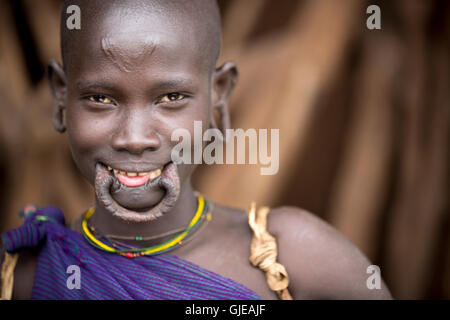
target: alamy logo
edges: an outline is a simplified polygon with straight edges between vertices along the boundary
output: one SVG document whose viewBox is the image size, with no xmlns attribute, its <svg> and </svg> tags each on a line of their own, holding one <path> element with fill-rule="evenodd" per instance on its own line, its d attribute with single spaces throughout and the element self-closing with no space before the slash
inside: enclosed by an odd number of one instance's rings
<svg viewBox="0 0 450 320">
<path fill-rule="evenodd" d="M 379 6 L 375 5 L 371 5 L 367 7 L 366 13 L 371 15 L 367 18 L 366 23 L 366 25 L 369 30 L 380 29 L 381 29 L 381 10 Z"/>
<path fill-rule="evenodd" d="M 75 5 L 71 5 L 67 7 L 66 13 L 71 15 L 67 18 L 66 23 L 66 25 L 69 30 L 75 30 L 73 29 L 80 30 L 81 28 L 81 10 L 79 6 Z"/>
<path fill-rule="evenodd" d="M 171 158 L 175 164 L 202 164 L 203 162 L 207 164 L 235 164 L 235 158 L 237 158 L 236 164 L 260 164 L 267 167 L 260 168 L 261 175 L 275 175 L 279 169 L 279 129 L 270 129 L 270 142 L 269 144 L 268 129 L 249 129 L 245 131 L 242 129 L 227 129 L 224 137 L 221 131 L 217 129 L 208 129 L 203 132 L 201 121 L 194 121 L 194 138 L 192 139 L 191 134 L 187 129 L 181 128 L 177 129 L 172 132 L 171 139 L 174 142 L 180 142 L 172 149 Z M 247 140 L 248 142 L 248 159 L 246 158 L 247 152 Z M 203 150 L 203 143 L 209 143 Z M 270 146 L 270 156 L 268 152 Z M 224 150 L 226 153 L 224 157 Z"/>
<path fill-rule="evenodd" d="M 71 265 L 67 268 L 66 272 L 67 274 L 71 274 L 67 279 L 66 284 L 68 289 L 71 290 L 77 289 L 77 290 L 81 289 L 81 271 L 78 265 Z"/>
<path fill-rule="evenodd" d="M 371 274 L 368 278 L 366 282 L 366 285 L 369 290 L 377 289 L 381 289 L 381 275 L 380 268 L 376 265 L 369 265 L 366 270 L 367 274 Z"/>
</svg>

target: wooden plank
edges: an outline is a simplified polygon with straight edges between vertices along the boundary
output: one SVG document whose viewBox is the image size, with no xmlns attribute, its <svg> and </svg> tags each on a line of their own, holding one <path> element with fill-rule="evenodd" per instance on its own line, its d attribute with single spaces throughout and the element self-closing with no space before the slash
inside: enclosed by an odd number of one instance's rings
<svg viewBox="0 0 450 320">
<path fill-rule="evenodd" d="M 278 42 L 273 41 L 249 47 L 246 52 L 246 58 L 239 61 L 242 69 L 242 86 L 238 88 L 233 102 L 238 104 L 233 106 L 233 128 L 280 128 L 280 172 L 274 176 L 260 176 L 259 168 L 240 166 L 217 166 L 204 169 L 205 172 L 198 183 L 199 189 L 205 191 L 207 195 L 221 202 L 235 206 L 246 207 L 251 200 L 270 205 L 276 201 L 278 189 L 290 174 L 290 170 L 295 164 L 296 158 L 291 156 L 301 149 L 308 131 L 308 126 L 314 113 L 314 105 L 319 93 L 336 71 L 341 60 L 346 51 L 347 43 L 357 31 L 353 27 L 360 19 L 359 11 L 361 3 L 357 1 L 336 2 L 332 1 L 307 1 L 299 10 L 293 23 L 284 37 Z M 259 72 L 251 74 L 247 72 L 247 68 L 254 70 L 259 67 Z M 235 110 L 239 110 L 235 116 Z"/>
<path fill-rule="evenodd" d="M 402 100 L 405 123 L 403 129 L 404 142 L 401 146 L 401 158 L 397 196 L 393 204 L 388 234 L 387 261 L 391 282 L 398 297 L 405 299 L 422 299 L 431 277 L 431 262 L 438 247 L 437 239 L 444 212 L 444 206 L 448 200 L 448 181 L 449 137 L 449 105 L 448 52 L 439 52 L 438 56 L 433 55 L 425 40 L 426 16 L 429 12 L 429 4 L 414 0 L 403 13 L 406 31 L 409 36 L 406 49 L 408 53 L 405 57 L 405 76 L 403 80 Z M 435 86 L 428 86 L 429 79 L 436 79 Z"/>
<path fill-rule="evenodd" d="M 60 30 L 60 13 L 62 9 L 62 2 L 58 5 L 55 1 L 49 0 L 42 0 L 38 1 L 32 0 L 23 0 L 24 7 L 28 18 L 30 22 L 30 26 L 37 43 L 39 51 L 39 55 L 44 63 L 48 63 L 49 59 L 56 59 L 61 62 L 59 28 Z"/>
<path fill-rule="evenodd" d="M 369 258 L 374 258 L 378 249 L 378 235 L 381 227 L 380 214 L 387 197 L 388 186 L 394 139 L 394 122 L 395 118 L 393 101 L 396 79 L 399 69 L 400 50 L 397 39 L 387 35 L 367 35 L 362 54 L 363 58 L 354 80 L 355 100 L 352 128 L 348 130 L 347 146 L 334 184 L 329 207 L 329 220 L 335 226 L 361 249 Z"/>
</svg>

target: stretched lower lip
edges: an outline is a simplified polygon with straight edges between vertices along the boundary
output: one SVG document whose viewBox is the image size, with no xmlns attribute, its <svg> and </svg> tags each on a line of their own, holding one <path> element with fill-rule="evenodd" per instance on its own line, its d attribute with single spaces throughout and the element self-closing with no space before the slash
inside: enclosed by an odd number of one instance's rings
<svg viewBox="0 0 450 320">
<path fill-rule="evenodd" d="M 96 163 L 95 174 L 95 185 L 96 199 L 101 206 L 114 216 L 128 222 L 136 222 L 136 223 L 153 221 L 171 210 L 176 203 L 180 193 L 180 180 L 177 167 L 174 163 L 170 162 L 164 166 L 160 175 L 153 179 L 149 179 L 145 185 L 137 188 L 129 188 L 120 182 L 116 174 L 110 171 L 106 166 L 101 163 Z M 142 203 L 141 200 L 146 201 L 149 194 L 158 189 L 159 187 L 164 194 L 161 200 L 155 204 Z M 131 204 L 131 208 L 124 207 L 123 205 L 129 205 L 131 200 L 136 201 L 137 205 Z M 156 199 L 151 197 L 150 202 Z M 146 199 L 140 199 L 141 195 Z M 136 189 L 135 193 L 132 189 Z"/>
<path fill-rule="evenodd" d="M 123 175 L 119 173 L 116 174 L 116 175 L 119 181 L 124 185 L 130 187 L 138 187 L 143 185 L 147 183 L 150 179 L 151 173 L 146 174 L 148 175 L 142 176 L 130 177 L 126 175 Z"/>
</svg>

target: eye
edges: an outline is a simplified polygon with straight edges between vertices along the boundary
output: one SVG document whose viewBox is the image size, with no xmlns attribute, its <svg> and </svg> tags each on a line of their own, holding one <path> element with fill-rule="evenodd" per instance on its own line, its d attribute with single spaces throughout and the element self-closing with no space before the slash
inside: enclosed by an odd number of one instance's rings
<svg viewBox="0 0 450 320">
<path fill-rule="evenodd" d="M 89 101 L 96 103 L 107 104 L 114 104 L 113 101 L 109 98 L 103 95 L 93 95 L 89 97 Z"/>
<path fill-rule="evenodd" d="M 186 96 L 180 93 L 174 92 L 176 93 L 171 93 L 166 95 L 161 98 L 159 102 L 162 103 L 168 103 L 173 102 L 180 101 L 186 98 Z"/>
</svg>

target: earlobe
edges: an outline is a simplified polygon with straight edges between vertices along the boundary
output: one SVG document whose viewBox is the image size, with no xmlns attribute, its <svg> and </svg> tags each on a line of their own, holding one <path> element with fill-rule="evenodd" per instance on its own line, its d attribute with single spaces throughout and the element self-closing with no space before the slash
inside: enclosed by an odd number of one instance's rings
<svg viewBox="0 0 450 320">
<path fill-rule="evenodd" d="M 215 129 L 219 129 L 222 133 L 222 134 L 225 138 L 226 130 L 231 128 L 230 127 L 230 116 L 229 112 L 228 107 L 229 106 L 221 104 L 219 105 L 213 106 L 213 109 L 211 113 L 210 124 L 211 122 L 211 127 Z M 218 118 L 216 121 L 215 114 L 215 110 L 217 110 L 218 114 Z M 218 123 L 219 121 L 220 125 Z"/>
<path fill-rule="evenodd" d="M 53 109 L 52 121 L 55 128 L 58 132 L 63 133 L 66 131 L 66 127 L 64 117 L 64 108 L 54 106 Z"/>
<path fill-rule="evenodd" d="M 52 60 L 49 64 L 47 70 L 47 75 L 53 100 L 53 109 L 52 116 L 53 124 L 56 130 L 61 133 L 65 132 L 66 128 L 64 117 L 64 113 L 66 106 L 66 94 L 67 90 L 66 81 L 66 77 L 63 69 L 56 61 Z"/>
<path fill-rule="evenodd" d="M 218 100 L 217 103 L 228 103 L 229 100 L 238 80 L 239 76 L 238 70 L 236 64 L 232 62 L 226 62 L 220 67 L 216 69 L 214 76 L 214 89 L 216 96 Z"/>
<path fill-rule="evenodd" d="M 238 70 L 236 64 L 232 62 L 227 62 L 219 68 L 216 69 L 213 79 L 213 109 L 211 113 L 211 127 L 221 130 L 225 137 L 226 130 L 230 128 L 229 101 L 234 88 L 238 80 Z M 215 109 L 218 112 L 218 122 L 215 117 Z"/>
</svg>

